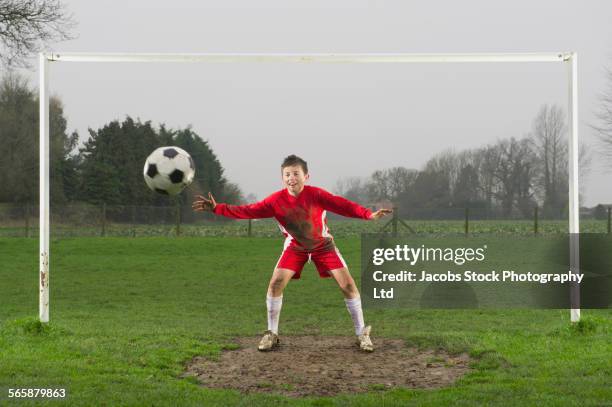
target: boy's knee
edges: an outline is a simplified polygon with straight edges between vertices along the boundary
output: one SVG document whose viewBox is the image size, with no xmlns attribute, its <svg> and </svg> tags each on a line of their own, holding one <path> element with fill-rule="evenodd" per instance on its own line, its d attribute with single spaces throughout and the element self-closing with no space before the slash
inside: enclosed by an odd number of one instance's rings
<svg viewBox="0 0 612 407">
<path fill-rule="evenodd" d="M 276 272 L 272 277 L 269 283 L 268 289 L 268 293 L 274 294 L 274 296 L 278 296 L 278 295 L 282 294 L 282 292 L 286 283 L 285 280 L 287 279 L 282 274 L 278 274 L 277 276 Z"/>
<path fill-rule="evenodd" d="M 280 278 L 274 278 L 270 280 L 269 286 L 269 290 L 275 291 L 280 290 L 283 288 L 283 280 Z"/>
<path fill-rule="evenodd" d="M 349 280 L 347 281 L 343 281 L 340 285 L 340 289 L 345 293 L 354 293 L 357 289 L 355 282 L 353 280 Z"/>
</svg>

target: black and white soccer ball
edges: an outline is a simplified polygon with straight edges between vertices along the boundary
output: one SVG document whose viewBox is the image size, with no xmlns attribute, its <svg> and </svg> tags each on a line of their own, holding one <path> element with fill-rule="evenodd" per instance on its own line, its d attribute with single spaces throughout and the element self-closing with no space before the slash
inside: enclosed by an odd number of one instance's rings
<svg viewBox="0 0 612 407">
<path fill-rule="evenodd" d="M 147 185 L 150 189 L 159 193 L 167 195 L 177 195 L 187 186 L 191 184 L 194 178 L 195 172 L 195 167 L 193 159 L 186 151 L 178 147 L 171 146 L 157 148 L 146 160 L 144 167 L 144 178 Z"/>
</svg>

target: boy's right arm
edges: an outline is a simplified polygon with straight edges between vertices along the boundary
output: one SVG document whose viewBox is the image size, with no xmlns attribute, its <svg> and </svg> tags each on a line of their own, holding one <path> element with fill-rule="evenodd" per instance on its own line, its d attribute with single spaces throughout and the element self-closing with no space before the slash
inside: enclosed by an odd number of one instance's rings
<svg viewBox="0 0 612 407">
<path fill-rule="evenodd" d="M 274 215 L 273 211 L 267 199 L 256 203 L 245 205 L 232 205 L 221 203 L 217 203 L 209 192 L 209 197 L 208 199 L 202 196 L 197 196 L 198 199 L 193 203 L 192 208 L 196 211 L 209 211 L 219 215 L 237 219 L 256 219 L 273 217 Z"/>
<path fill-rule="evenodd" d="M 236 219 L 254 219 L 269 218 L 274 216 L 274 214 L 267 202 L 264 200 L 256 203 L 245 205 L 232 205 L 221 203 L 217 204 L 213 209 L 212 212 L 216 214 Z"/>
</svg>

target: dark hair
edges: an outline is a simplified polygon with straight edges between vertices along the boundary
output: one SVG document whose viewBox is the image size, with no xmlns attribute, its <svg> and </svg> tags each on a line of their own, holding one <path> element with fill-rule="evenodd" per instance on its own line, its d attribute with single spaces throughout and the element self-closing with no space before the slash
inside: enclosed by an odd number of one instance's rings
<svg viewBox="0 0 612 407">
<path fill-rule="evenodd" d="M 302 168 L 305 174 L 309 173 L 308 172 L 308 169 L 307 162 L 301 158 L 293 154 L 286 157 L 281 165 L 281 170 L 286 167 L 291 166 L 300 165 Z"/>
</svg>

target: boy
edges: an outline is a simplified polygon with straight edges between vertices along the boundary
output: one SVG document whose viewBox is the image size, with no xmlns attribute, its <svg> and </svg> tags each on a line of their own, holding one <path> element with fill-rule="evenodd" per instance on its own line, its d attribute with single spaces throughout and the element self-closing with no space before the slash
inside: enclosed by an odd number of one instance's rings
<svg viewBox="0 0 612 407">
<path fill-rule="evenodd" d="M 370 337 L 370 325 L 365 327 L 359 292 L 349 271 L 328 230 L 325 216 L 327 210 L 348 217 L 376 220 L 392 212 L 389 208 L 373 212 L 355 203 L 319 188 L 305 185 L 309 178 L 307 163 L 299 157 L 290 154 L 281 165 L 282 180 L 285 189 L 274 193 L 258 203 L 238 206 L 217 203 L 209 192 L 209 199 L 199 195 L 192 206 L 195 211 L 210 211 L 216 214 L 236 219 L 275 218 L 286 238 L 283 251 L 276 265 L 269 283 L 267 294 L 268 328 L 258 346 L 259 351 L 270 351 L 279 344 L 278 327 L 283 291 L 290 279 L 299 279 L 304 264 L 312 259 L 321 278 L 333 277 L 337 283 L 345 298 L 345 302 L 354 324 L 358 344 L 361 350 L 370 352 L 374 349 Z"/>
</svg>

